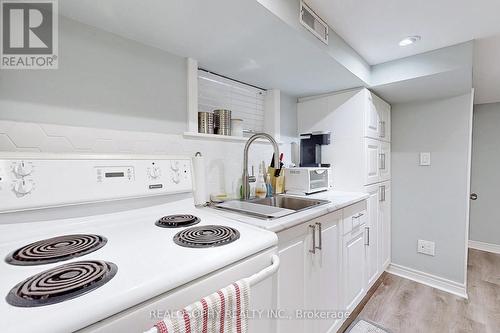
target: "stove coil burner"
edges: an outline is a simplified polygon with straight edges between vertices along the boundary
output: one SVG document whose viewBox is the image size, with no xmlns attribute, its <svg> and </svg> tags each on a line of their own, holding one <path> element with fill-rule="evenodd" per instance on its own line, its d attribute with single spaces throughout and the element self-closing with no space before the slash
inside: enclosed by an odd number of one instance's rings
<svg viewBox="0 0 500 333">
<path fill-rule="evenodd" d="M 200 219 L 197 217 L 193 215 L 169 215 L 161 218 L 155 223 L 157 226 L 165 228 L 176 228 L 183 227 L 192 226 L 199 223 Z"/>
<path fill-rule="evenodd" d="M 35 242 L 25 246 L 13 252 L 5 259 L 7 263 L 14 265 L 38 265 L 52 263 L 69 259 L 87 254 L 97 250 L 104 246 L 107 242 L 106 238 L 102 236 L 91 234 L 76 234 L 74 235 L 68 235 L 51 238 Z"/>
<path fill-rule="evenodd" d="M 100 287 L 113 278 L 117 271 L 117 266 L 111 262 L 99 261 L 79 261 L 59 266 L 42 272 L 31 277 L 16 285 L 7 295 L 6 300 L 11 305 L 19 307 L 35 307 L 58 303 L 70 299 L 77 297 L 96 289 Z"/>
<path fill-rule="evenodd" d="M 205 226 L 193 227 L 184 230 L 176 234 L 173 239 L 176 244 L 184 247 L 197 248 L 202 248 L 215 247 L 225 245 L 239 239 L 240 233 L 235 229 L 230 227 L 217 225 L 209 225 Z"/>
</svg>

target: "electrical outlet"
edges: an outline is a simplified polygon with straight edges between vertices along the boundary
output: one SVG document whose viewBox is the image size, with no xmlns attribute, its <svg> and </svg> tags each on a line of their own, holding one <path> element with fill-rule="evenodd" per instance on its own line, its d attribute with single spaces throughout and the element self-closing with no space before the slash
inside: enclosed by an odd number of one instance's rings
<svg viewBox="0 0 500 333">
<path fill-rule="evenodd" d="M 418 240 L 418 247 L 417 252 L 428 255 L 433 256 L 435 256 L 435 243 L 430 241 L 422 240 Z"/>
<path fill-rule="evenodd" d="M 420 166 L 430 166 L 431 164 L 431 153 L 429 152 L 421 152 L 420 155 Z"/>
</svg>

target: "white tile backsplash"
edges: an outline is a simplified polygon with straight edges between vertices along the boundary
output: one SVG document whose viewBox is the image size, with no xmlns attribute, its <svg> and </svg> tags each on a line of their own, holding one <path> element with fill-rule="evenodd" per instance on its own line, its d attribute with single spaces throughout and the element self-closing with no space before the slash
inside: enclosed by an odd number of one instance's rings
<svg viewBox="0 0 500 333">
<path fill-rule="evenodd" d="M 210 193 L 232 192 L 242 172 L 242 167 L 244 142 L 227 142 L 186 138 L 178 134 L 169 134 L 141 132 L 72 126 L 0 120 L 0 151 L 9 152 L 18 152 L 27 151 L 59 153 L 96 153 L 119 154 L 152 154 L 183 155 L 192 156 L 199 151 L 205 156 L 208 177 L 207 182 Z M 272 148 L 270 144 L 264 143 L 254 143 L 249 156 L 250 165 L 255 165 L 255 172 L 258 173 L 258 162 L 265 161 L 267 165 L 271 160 L 272 154 Z M 285 163 L 290 157 L 290 144 L 280 144 L 280 150 L 285 154 Z"/>
</svg>

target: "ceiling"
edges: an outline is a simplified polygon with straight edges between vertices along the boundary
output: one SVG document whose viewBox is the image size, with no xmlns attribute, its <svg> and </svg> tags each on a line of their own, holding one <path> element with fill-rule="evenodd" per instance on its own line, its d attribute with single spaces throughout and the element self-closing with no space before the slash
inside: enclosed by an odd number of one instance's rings
<svg viewBox="0 0 500 333">
<path fill-rule="evenodd" d="M 475 89 L 475 104 L 500 102 L 500 32 L 500 0 L 477 0 L 473 1 L 455 0 L 416 1 L 402 0 L 373 0 L 369 1 L 359 0 L 340 1 L 324 0 L 305 0 L 309 5 L 352 47 L 371 65 L 384 63 L 475 39 L 474 48 L 473 80 L 472 85 Z M 416 44 L 404 47 L 397 45 L 405 36 L 420 35 L 423 39 Z M 455 91 L 456 82 L 448 81 L 434 88 L 446 91 Z M 399 92 L 398 87 L 394 92 Z"/>
<path fill-rule="evenodd" d="M 500 33 L 500 0 L 476 0 L 472 1 L 458 0 L 411 1 L 407 0 L 351 0 L 345 1 L 323 0 L 305 0 L 309 5 L 349 44 L 367 61 L 372 65 L 456 44 L 475 39 L 489 37 Z M 398 45 L 399 41 L 405 37 L 419 34 L 423 39 L 416 44 L 404 47 Z"/>
<path fill-rule="evenodd" d="M 477 39 L 474 49 L 475 56 L 473 85 L 476 89 L 475 103 L 500 102 L 500 37 L 490 37 L 500 34 L 500 0 L 483 0 L 469 1 L 443 0 L 412 2 L 405 0 L 305 0 L 333 28 L 331 45 L 327 47 L 301 27 L 297 18 L 299 0 L 216 0 L 208 1 L 198 0 L 180 1 L 148 0 L 146 5 L 137 6 L 136 0 L 66 0 L 60 2 L 60 13 L 69 18 L 177 55 L 197 59 L 200 66 L 223 75 L 265 88 L 276 88 L 295 96 L 306 96 L 361 86 L 370 86 L 392 102 L 403 102 L 431 96 L 445 96 L 470 90 L 471 81 L 461 67 L 448 72 L 445 59 L 440 62 L 442 77 L 432 72 L 410 79 L 376 84 L 371 77 L 376 68 L 399 62 L 405 64 L 402 70 L 409 73 L 415 66 L 416 55 L 435 50 L 466 41 Z M 347 64 L 365 61 L 373 66 L 366 65 L 370 80 L 359 77 Z M 419 34 L 424 39 L 415 45 L 401 47 L 397 44 L 404 36 Z M 273 4 L 267 9 L 261 3 Z M 458 82 L 459 77 L 467 78 Z"/>
<path fill-rule="evenodd" d="M 427 75 L 422 77 L 394 82 L 381 85 L 370 88 L 381 97 L 392 104 L 424 100 L 438 99 L 453 96 L 458 96 L 470 91 L 471 81 L 470 68 L 460 70 L 445 72 L 433 75 Z"/>
<path fill-rule="evenodd" d="M 363 81 L 316 45 L 316 37 L 311 37 L 313 42 L 299 35 L 295 30 L 284 23 L 255 0 L 199 0 L 179 1 L 149 0 L 139 6 L 137 0 L 65 0 L 59 2 L 61 14 L 72 19 L 138 42 L 184 57 L 190 57 L 196 59 L 202 68 L 264 88 L 277 88 L 293 96 L 310 95 L 346 89 L 363 85 Z"/>
</svg>

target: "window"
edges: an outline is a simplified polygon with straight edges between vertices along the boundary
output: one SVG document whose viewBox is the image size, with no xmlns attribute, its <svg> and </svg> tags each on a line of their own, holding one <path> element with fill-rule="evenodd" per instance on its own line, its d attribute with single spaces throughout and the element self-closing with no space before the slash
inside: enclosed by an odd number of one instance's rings
<svg viewBox="0 0 500 333">
<path fill-rule="evenodd" d="M 246 84 L 200 69 L 198 71 L 198 112 L 211 112 L 217 109 L 225 109 L 232 110 L 232 119 L 243 119 L 243 129 L 258 132 L 264 131 L 264 102 L 266 91 L 262 89 Z"/>
</svg>

